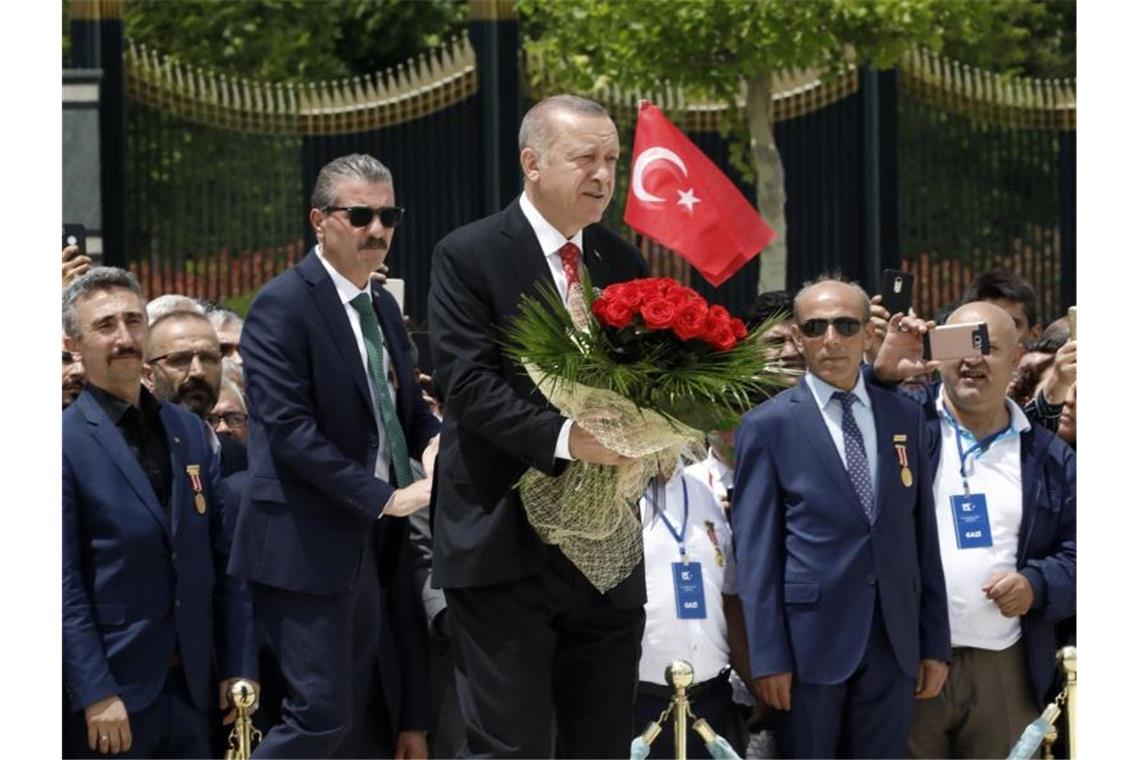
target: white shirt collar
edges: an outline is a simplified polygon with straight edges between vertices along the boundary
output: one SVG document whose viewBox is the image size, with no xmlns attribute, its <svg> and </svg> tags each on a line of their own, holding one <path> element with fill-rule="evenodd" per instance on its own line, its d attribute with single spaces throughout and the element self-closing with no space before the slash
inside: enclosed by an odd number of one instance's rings
<svg viewBox="0 0 1140 760">
<path fill-rule="evenodd" d="M 734 472 L 732 467 L 719 459 L 716 455 L 712 447 L 710 445 L 706 459 L 706 465 L 716 478 L 723 482 L 725 475 L 730 475 Z"/>
<path fill-rule="evenodd" d="M 1003 400 L 1010 417 L 1010 422 L 1015 432 L 1019 435 L 1031 429 L 1031 424 L 1024 412 L 1017 404 L 1007 397 Z M 946 389 L 943 381 L 936 402 L 936 406 L 942 426 L 948 426 L 952 423 L 946 418 L 951 413 L 947 410 L 945 399 Z M 973 438 L 972 433 L 965 428 L 961 428 L 964 435 Z"/>
<path fill-rule="evenodd" d="M 357 296 L 362 293 L 367 293 L 371 299 L 370 290 L 359 288 L 335 269 L 323 255 L 323 246 L 318 243 L 315 248 L 319 260 L 329 274 L 343 304 L 347 305 Z"/>
<path fill-rule="evenodd" d="M 805 373 L 805 381 L 821 411 L 831 400 L 834 393 L 843 391 L 839 388 L 832 385 L 817 377 L 808 369 Z M 857 383 L 851 391 L 855 398 L 869 409 L 871 405 L 869 395 L 864 382 L 862 371 L 860 371 L 857 378 Z"/>
<path fill-rule="evenodd" d="M 548 257 L 557 254 L 562 247 L 568 242 L 574 243 L 582 252 L 583 231 L 579 229 L 572 237 L 568 239 L 543 217 L 524 191 L 520 197 L 520 207 L 525 217 L 534 230 L 544 256 Z"/>
</svg>

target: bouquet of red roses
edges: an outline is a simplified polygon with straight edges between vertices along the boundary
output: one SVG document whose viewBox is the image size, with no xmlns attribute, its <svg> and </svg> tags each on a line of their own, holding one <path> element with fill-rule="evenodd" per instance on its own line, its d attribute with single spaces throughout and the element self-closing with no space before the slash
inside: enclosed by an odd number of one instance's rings
<svg viewBox="0 0 1140 760">
<path fill-rule="evenodd" d="M 682 350 L 699 350 L 702 346 L 720 351 L 729 350 L 747 336 L 747 328 L 741 319 L 732 317 L 723 306 L 710 304 L 694 290 L 670 278 L 644 278 L 608 286 L 592 303 L 592 312 L 602 326 L 625 332 L 626 337 L 637 335 L 640 327 L 645 331 L 670 331 L 678 342 L 676 347 Z M 661 334 L 655 338 L 667 339 L 669 335 Z"/>
<path fill-rule="evenodd" d="M 750 331 L 720 305 L 711 305 L 695 291 L 669 278 L 644 278 L 612 285 L 595 294 L 586 275 L 581 286 L 571 286 L 566 307 L 554 288 L 546 288 L 538 299 L 525 297 L 506 337 L 505 352 L 520 364 L 552 404 L 607 446 L 634 461 L 614 467 L 572 462 L 561 477 L 550 477 L 531 469 L 519 482 L 520 495 L 532 526 L 544 541 L 558 545 L 601 592 L 624 579 L 641 558 L 641 527 L 629 505 L 641 495 L 650 476 L 672 468 L 683 451 L 703 444 L 705 432 L 732 427 L 755 398 L 783 385 L 777 368 L 769 366 L 769 353 L 761 338 L 769 323 Z"/>
</svg>

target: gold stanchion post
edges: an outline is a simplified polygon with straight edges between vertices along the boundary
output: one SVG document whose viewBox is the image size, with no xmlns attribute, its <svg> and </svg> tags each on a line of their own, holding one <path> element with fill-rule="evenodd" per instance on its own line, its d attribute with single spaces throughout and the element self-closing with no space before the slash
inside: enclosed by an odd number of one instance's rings
<svg viewBox="0 0 1140 760">
<path fill-rule="evenodd" d="M 665 680 L 674 688 L 673 705 L 673 711 L 675 742 L 675 751 L 677 760 L 687 760 L 687 717 L 690 711 L 686 689 L 692 684 L 694 676 L 692 668 L 688 662 L 681 660 L 673 661 L 666 669 Z"/>
<path fill-rule="evenodd" d="M 1077 648 L 1073 646 L 1064 646 L 1057 654 L 1058 665 L 1064 670 L 1066 679 L 1065 691 L 1066 695 L 1065 705 L 1066 709 L 1069 752 L 1069 758 L 1076 758 L 1077 734 Z"/>
<path fill-rule="evenodd" d="M 225 752 L 225 760 L 249 760 L 254 744 L 261 739 L 261 732 L 254 727 L 249 716 L 256 699 L 256 694 L 252 683 L 244 679 L 238 679 L 230 686 L 230 695 L 231 701 L 237 711 L 237 717 L 227 743 L 227 748 Z"/>
</svg>

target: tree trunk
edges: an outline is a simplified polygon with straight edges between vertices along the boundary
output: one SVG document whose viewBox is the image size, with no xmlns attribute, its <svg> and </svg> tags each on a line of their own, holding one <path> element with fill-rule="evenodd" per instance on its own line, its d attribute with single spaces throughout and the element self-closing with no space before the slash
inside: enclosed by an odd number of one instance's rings
<svg viewBox="0 0 1140 760">
<path fill-rule="evenodd" d="M 748 79 L 745 105 L 750 136 L 750 149 L 756 177 L 757 207 L 762 217 L 776 233 L 776 237 L 761 253 L 760 277 L 758 292 L 786 289 L 787 257 L 784 176 L 784 168 L 775 142 L 772 100 L 772 72 L 762 72 Z"/>
</svg>

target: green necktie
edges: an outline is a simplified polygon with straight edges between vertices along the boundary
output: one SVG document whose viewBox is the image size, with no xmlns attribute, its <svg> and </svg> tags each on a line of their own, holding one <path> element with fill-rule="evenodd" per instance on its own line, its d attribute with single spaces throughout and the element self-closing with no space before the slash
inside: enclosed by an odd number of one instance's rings
<svg viewBox="0 0 1140 760">
<path fill-rule="evenodd" d="M 361 327 L 368 359 L 368 365 L 379 404 L 379 410 L 384 426 L 398 487 L 405 487 L 413 482 L 406 439 L 400 426 L 389 390 L 387 378 L 384 372 L 380 348 L 383 344 L 378 321 L 373 309 L 370 294 L 362 293 L 352 299 L 351 304 L 361 316 Z"/>
</svg>

